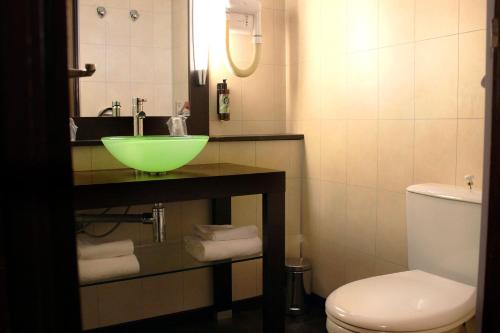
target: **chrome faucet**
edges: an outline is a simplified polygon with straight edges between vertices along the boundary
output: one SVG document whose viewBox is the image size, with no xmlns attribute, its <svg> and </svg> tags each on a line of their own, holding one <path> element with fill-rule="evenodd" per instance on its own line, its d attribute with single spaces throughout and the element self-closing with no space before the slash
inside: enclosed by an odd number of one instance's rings
<svg viewBox="0 0 500 333">
<path fill-rule="evenodd" d="M 144 111 L 144 104 L 147 100 L 143 98 L 140 98 L 137 97 L 133 98 L 132 108 L 132 112 L 134 124 L 134 136 L 142 136 L 144 135 L 143 130 L 143 121 L 145 117 L 146 119 L 146 114 Z"/>
</svg>

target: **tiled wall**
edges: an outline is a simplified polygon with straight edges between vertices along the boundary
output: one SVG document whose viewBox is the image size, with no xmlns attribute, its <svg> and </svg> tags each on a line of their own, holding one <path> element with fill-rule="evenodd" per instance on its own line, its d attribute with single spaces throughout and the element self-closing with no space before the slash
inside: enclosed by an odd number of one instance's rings
<svg viewBox="0 0 500 333">
<path fill-rule="evenodd" d="M 210 133 L 214 135 L 285 133 L 285 21 L 284 0 L 263 0 L 262 5 L 263 51 L 260 64 L 255 74 L 247 78 L 238 78 L 231 73 L 226 65 L 225 46 L 225 19 L 223 9 L 211 16 L 213 28 L 212 42 L 210 52 Z M 253 49 L 252 41 L 250 36 L 231 34 L 232 53 L 236 63 L 241 67 L 247 67 L 252 59 Z M 216 107 L 216 84 L 223 79 L 227 79 L 231 95 L 231 122 L 218 122 Z M 211 2 L 214 6 L 218 2 Z M 220 5 L 224 1 L 219 1 Z"/>
<path fill-rule="evenodd" d="M 484 91 L 480 84 L 485 68 L 485 0 L 286 0 L 287 61 L 287 126 L 290 131 L 306 134 L 302 217 L 306 235 L 306 254 L 312 258 L 314 267 L 313 291 L 323 296 L 344 283 L 373 275 L 403 270 L 407 267 L 405 208 L 405 187 L 413 183 L 434 182 L 464 185 L 464 174 L 476 175 L 476 186 L 481 186 L 482 178 Z"/>
<path fill-rule="evenodd" d="M 211 269 L 202 269 L 193 271 L 131 281 L 113 283 L 100 286 L 82 288 L 82 315 L 85 328 L 98 327 L 211 305 L 212 300 Z M 286 234 L 287 256 L 298 256 L 301 208 L 301 168 L 303 141 L 262 141 L 252 142 L 210 143 L 192 164 L 227 162 L 278 169 L 287 171 L 286 214 Z M 211 223 L 210 201 L 192 201 L 179 203 L 170 203 L 166 205 L 169 241 L 180 241 L 183 236 L 191 232 L 193 224 Z M 250 261 L 233 265 L 233 299 L 243 299 L 261 294 L 261 261 Z M 73 152 L 73 167 L 75 171 L 119 168 L 124 167 L 102 147 L 74 147 Z M 261 229 L 261 195 L 232 198 L 232 220 L 235 225 L 244 225 L 255 224 Z M 131 238 L 137 243 L 151 242 L 152 232 L 150 226 L 134 225 L 122 225 L 108 240 Z M 149 211 L 151 206 L 132 207 L 131 212 Z M 108 226 L 99 225 L 98 233 L 107 230 Z"/>
<path fill-rule="evenodd" d="M 176 34 L 182 33 L 187 36 L 187 20 L 177 19 L 182 12 L 187 17 L 186 10 L 178 7 L 187 6 L 185 0 L 78 0 L 79 20 L 79 61 L 81 66 L 86 63 L 96 63 L 97 72 L 91 77 L 80 79 L 80 111 L 82 116 L 97 116 L 98 111 L 111 106 L 112 101 L 119 100 L 122 106 L 122 115 L 131 115 L 131 97 L 145 97 L 148 101 L 144 109 L 149 116 L 166 116 L 172 114 L 174 85 L 180 83 L 178 78 L 173 79 L 172 70 L 173 52 L 181 53 L 180 47 L 184 46 L 187 54 L 187 44 L 172 43 Z M 107 15 L 100 19 L 95 11 L 98 6 L 106 7 Z M 131 9 L 139 10 L 140 17 L 136 22 L 132 21 L 129 13 Z M 178 94 L 184 101 L 187 90 L 182 94 Z M 187 81 L 187 71 L 183 82 Z M 187 56 L 179 59 L 187 60 Z"/>
</svg>

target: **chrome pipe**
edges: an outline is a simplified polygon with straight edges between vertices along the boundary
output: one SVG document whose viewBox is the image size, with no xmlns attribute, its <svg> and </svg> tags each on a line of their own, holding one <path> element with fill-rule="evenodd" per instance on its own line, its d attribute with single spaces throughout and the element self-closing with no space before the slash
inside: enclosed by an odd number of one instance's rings
<svg viewBox="0 0 500 333">
<path fill-rule="evenodd" d="M 141 214 L 76 214 L 75 217 L 77 223 L 134 223 L 153 224 L 155 219 L 152 213 L 145 213 Z"/>
<path fill-rule="evenodd" d="M 155 203 L 153 210 L 153 233 L 154 241 L 160 243 L 164 243 L 167 239 L 166 226 L 165 209 L 161 203 Z"/>
</svg>

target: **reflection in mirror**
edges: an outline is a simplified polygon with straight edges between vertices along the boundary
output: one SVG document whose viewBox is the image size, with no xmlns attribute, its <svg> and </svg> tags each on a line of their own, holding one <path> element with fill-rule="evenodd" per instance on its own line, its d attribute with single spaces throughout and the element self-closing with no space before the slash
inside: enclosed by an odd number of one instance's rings
<svg viewBox="0 0 500 333">
<path fill-rule="evenodd" d="M 132 116 L 132 97 L 139 97 L 147 100 L 144 107 L 147 116 L 171 116 L 177 104 L 182 106 L 189 98 L 188 79 L 189 75 L 188 26 L 188 0 L 124 1 L 101 1 L 75 0 L 77 22 L 76 67 L 81 69 L 87 63 L 96 64 L 96 71 L 93 76 L 80 78 L 75 86 L 76 99 L 74 115 L 82 117 L 113 116 Z M 117 113 L 117 101 L 120 106 Z"/>
</svg>

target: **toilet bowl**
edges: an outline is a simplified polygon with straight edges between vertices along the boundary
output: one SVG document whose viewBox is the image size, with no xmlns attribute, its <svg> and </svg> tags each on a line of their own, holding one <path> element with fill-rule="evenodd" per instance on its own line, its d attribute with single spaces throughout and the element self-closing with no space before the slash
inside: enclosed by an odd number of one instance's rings
<svg viewBox="0 0 500 333">
<path fill-rule="evenodd" d="M 352 282 L 337 289 L 328 296 L 325 306 L 327 317 L 326 327 L 329 333 L 475 333 L 474 321 L 479 253 L 481 204 L 481 192 L 462 187 L 438 184 L 421 184 L 408 187 L 406 197 L 408 252 L 408 263 L 409 271 L 373 277 Z"/>
<path fill-rule="evenodd" d="M 374 277 L 356 281 L 339 288 L 330 295 L 326 301 L 327 325 L 328 333 L 346 333 L 355 332 L 359 333 L 402 332 L 434 333 L 449 332 L 468 332 L 462 327 L 474 317 L 476 288 L 468 285 L 444 278 L 418 270 L 404 272 Z"/>
</svg>

